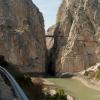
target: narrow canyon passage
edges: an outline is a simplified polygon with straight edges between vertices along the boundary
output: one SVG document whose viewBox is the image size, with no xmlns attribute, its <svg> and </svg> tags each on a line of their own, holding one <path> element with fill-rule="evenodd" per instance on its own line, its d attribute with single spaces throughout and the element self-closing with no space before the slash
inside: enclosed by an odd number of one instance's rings
<svg viewBox="0 0 100 100">
<path fill-rule="evenodd" d="M 89 81 L 93 81 L 95 85 L 95 83 L 100 83 L 100 24 L 100 0 L 50 0 L 52 1 L 44 0 L 0 0 L 0 66 L 4 67 L 15 79 L 21 87 L 29 99 L 30 100 L 46 100 L 46 94 L 48 97 L 48 92 L 53 88 L 50 84 L 46 84 L 47 90 L 45 94 L 44 87 L 45 82 L 42 80 L 50 81 L 54 83 L 54 88 L 55 92 L 58 92 L 57 89 L 63 89 L 69 94 L 73 96 L 78 100 L 100 100 L 100 92 L 86 87 L 80 82 L 76 80 L 69 78 L 65 77 L 71 77 L 74 75 L 79 76 L 75 74 L 80 71 L 80 75 L 90 79 Z M 85 69 L 91 68 L 89 67 L 93 67 L 88 71 Z M 0 88 L 3 86 L 0 83 Z M 31 80 L 35 78 L 37 80 Z M 65 94 L 66 98 L 68 95 Z M 62 78 L 55 78 L 60 77 Z M 38 84 L 39 81 L 39 86 Z M 49 86 L 50 85 L 50 89 Z"/>
<path fill-rule="evenodd" d="M 85 1 L 87 0 L 72 0 L 74 1 L 67 0 L 63 0 L 58 10 L 56 18 L 56 22 L 51 26 L 47 29 L 46 36 L 46 41 L 48 54 L 47 54 L 46 71 L 48 73 L 54 74 L 54 75 L 67 72 L 72 72 L 72 73 L 81 71 L 96 64 L 96 63 L 100 62 L 100 44 L 98 40 L 99 29 L 100 19 L 99 21 L 100 7 L 100 2 L 97 0 L 93 1 L 95 0 L 89 1 L 91 0 Z M 38 5 L 39 0 L 37 3 L 36 1 L 37 6 L 39 6 L 42 11 L 45 8 L 41 8 L 41 5 Z M 46 19 L 50 16 L 45 16 L 45 14 L 43 11 L 44 19 Z M 92 18 L 91 12 L 94 16 L 94 18 Z M 97 6 L 94 6 L 95 5 Z M 96 13 L 97 12 L 99 13 Z"/>
</svg>

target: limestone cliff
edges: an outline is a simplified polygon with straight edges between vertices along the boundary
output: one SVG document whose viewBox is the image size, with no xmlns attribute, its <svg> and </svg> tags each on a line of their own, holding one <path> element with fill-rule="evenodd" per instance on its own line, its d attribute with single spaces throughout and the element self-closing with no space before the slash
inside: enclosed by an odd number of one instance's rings
<svg viewBox="0 0 100 100">
<path fill-rule="evenodd" d="M 72 72 L 76 72 L 82 70 L 95 64 L 98 62 L 100 62 L 100 4 L 99 0 L 63 0 L 63 2 L 60 7 L 59 10 L 57 17 L 57 25 L 54 32 L 54 46 L 52 50 L 52 59 L 53 65 L 55 68 L 55 72 L 58 73 L 67 72 L 65 71 Z"/>
<path fill-rule="evenodd" d="M 32 0 L 0 0 L 0 55 L 4 56 L 6 60 L 7 61 L 15 65 L 18 65 L 19 69 L 24 72 L 44 72 L 45 70 L 45 46 L 45 38 L 44 21 L 42 15 L 38 8 L 32 3 Z"/>
<path fill-rule="evenodd" d="M 55 25 L 51 26 L 47 31 L 46 36 L 46 45 L 48 50 L 52 48 L 54 43 L 54 33 L 56 26 L 57 25 Z"/>
</svg>

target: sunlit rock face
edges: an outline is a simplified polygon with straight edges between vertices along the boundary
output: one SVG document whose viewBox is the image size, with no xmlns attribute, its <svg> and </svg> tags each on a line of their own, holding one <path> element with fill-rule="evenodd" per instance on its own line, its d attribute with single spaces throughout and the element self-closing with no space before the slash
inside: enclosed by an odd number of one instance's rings
<svg viewBox="0 0 100 100">
<path fill-rule="evenodd" d="M 56 26 L 57 25 L 55 25 L 51 26 L 47 31 L 46 36 L 46 45 L 48 50 L 49 50 L 53 47 L 54 43 L 54 33 Z"/>
<path fill-rule="evenodd" d="M 44 72 L 45 70 L 45 51 L 46 49 L 45 38 L 44 21 L 42 15 L 39 11 L 39 10 L 32 2 L 32 0 L 0 0 L 0 55 L 3 55 L 8 62 L 18 66 L 19 69 L 24 72 Z"/>
<path fill-rule="evenodd" d="M 57 19 L 57 27 L 55 28 L 54 35 L 55 39 L 54 43 L 54 47 L 53 51 L 52 58 L 55 64 L 55 71 L 56 73 L 69 72 L 76 72 L 80 71 L 97 63 L 98 62 L 100 62 L 100 4 L 99 0 L 63 0 L 63 2 L 60 7 L 58 12 Z"/>
</svg>

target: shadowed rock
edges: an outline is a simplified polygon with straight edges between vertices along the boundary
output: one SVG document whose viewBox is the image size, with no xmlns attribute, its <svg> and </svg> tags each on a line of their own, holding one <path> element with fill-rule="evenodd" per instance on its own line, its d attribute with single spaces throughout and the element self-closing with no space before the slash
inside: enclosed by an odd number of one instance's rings
<svg viewBox="0 0 100 100">
<path fill-rule="evenodd" d="M 24 72 L 44 72 L 45 70 L 45 49 L 46 51 L 45 37 L 44 22 L 42 14 L 40 13 L 38 8 L 32 3 L 32 0 L 0 0 L 0 55 L 4 56 L 6 61 L 15 65 L 18 65 L 19 69 Z"/>
</svg>

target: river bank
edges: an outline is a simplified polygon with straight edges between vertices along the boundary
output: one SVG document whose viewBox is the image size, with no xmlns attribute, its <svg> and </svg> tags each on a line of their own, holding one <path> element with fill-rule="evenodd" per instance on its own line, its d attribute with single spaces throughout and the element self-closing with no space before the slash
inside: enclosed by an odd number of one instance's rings
<svg viewBox="0 0 100 100">
<path fill-rule="evenodd" d="M 78 80 L 86 86 L 92 89 L 94 89 L 98 91 L 100 91 L 100 85 L 96 84 L 95 81 L 90 80 L 87 78 L 81 75 L 77 75 L 79 76 L 75 76 L 72 78 Z"/>
</svg>

